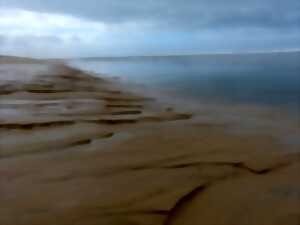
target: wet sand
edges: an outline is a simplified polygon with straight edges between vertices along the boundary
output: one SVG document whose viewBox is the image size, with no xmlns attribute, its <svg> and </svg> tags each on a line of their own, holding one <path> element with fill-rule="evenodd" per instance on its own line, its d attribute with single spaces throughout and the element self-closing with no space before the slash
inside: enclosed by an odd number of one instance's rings
<svg viewBox="0 0 300 225">
<path fill-rule="evenodd" d="M 300 221 L 300 162 L 299 145 L 290 146 L 277 137 L 265 131 L 244 132 L 229 121 L 205 121 L 195 112 L 185 112 L 185 107 L 172 109 L 167 103 L 131 92 L 116 81 L 92 76 L 84 72 L 70 68 L 62 64 L 42 61 L 0 57 L 0 224 L 7 225 L 145 225 L 179 224 L 184 225 L 194 224 L 217 225 L 298 225 Z M 299 135 L 297 126 L 292 132 Z"/>
</svg>

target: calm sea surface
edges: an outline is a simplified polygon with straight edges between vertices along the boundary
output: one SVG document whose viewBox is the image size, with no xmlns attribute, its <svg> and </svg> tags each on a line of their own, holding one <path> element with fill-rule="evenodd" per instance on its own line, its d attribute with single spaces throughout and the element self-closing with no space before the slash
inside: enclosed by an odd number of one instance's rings
<svg viewBox="0 0 300 225">
<path fill-rule="evenodd" d="M 300 113 L 300 52 L 294 53 L 248 54 L 242 55 L 211 55 L 189 56 L 155 57 L 115 58 L 104 58 L 77 60 L 72 61 L 71 65 L 81 69 L 108 76 L 119 77 L 123 80 L 133 83 L 141 84 L 148 87 L 153 90 L 157 90 L 173 96 L 177 96 L 198 101 L 209 102 L 222 102 L 265 105 L 290 110 L 294 112 Z"/>
</svg>

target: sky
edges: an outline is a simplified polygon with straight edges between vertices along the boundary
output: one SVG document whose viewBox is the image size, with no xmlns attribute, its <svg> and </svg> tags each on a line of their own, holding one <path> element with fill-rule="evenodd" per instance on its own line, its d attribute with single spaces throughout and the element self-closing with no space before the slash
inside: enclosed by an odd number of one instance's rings
<svg viewBox="0 0 300 225">
<path fill-rule="evenodd" d="M 292 51 L 300 49 L 300 0 L 294 0 L 144 0 L 0 0 L 0 55 L 13 55 L 48 58 L 76 57 L 114 56 L 159 55 L 217 53 L 267 52 L 272 51 Z"/>
</svg>

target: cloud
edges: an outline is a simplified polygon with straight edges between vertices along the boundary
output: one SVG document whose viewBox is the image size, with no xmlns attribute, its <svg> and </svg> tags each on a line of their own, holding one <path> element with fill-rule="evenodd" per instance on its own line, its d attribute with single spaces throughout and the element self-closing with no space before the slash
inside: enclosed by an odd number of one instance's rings
<svg viewBox="0 0 300 225">
<path fill-rule="evenodd" d="M 1 54 L 14 55 L 32 56 L 39 57 L 43 55 L 51 56 L 55 56 L 58 52 L 62 53 L 66 53 L 62 46 L 64 46 L 63 41 L 59 37 L 53 36 L 42 36 L 26 35 L 21 36 L 9 36 L 11 37 L 4 36 L 0 36 L 0 50 Z"/>
<path fill-rule="evenodd" d="M 94 41 L 106 33 L 108 29 L 106 25 L 101 23 L 86 20 L 67 15 L 36 12 L 20 9 L 1 9 L 0 11 L 1 18 L 0 21 L 0 53 L 13 54 L 28 56 L 43 57 L 41 56 L 54 57 L 60 56 L 64 57 L 72 55 L 75 52 L 76 46 L 86 45 L 96 42 Z"/>
<path fill-rule="evenodd" d="M 300 23 L 300 0 L 294 0 L 231 0 L 224 1 L 216 0 L 163 0 L 159 1 L 147 0 L 132 0 L 128 1 L 112 0 L 86 0 L 83 2 L 80 0 L 46 0 L 42 1 L 38 0 L 2 0 L 2 5 L 25 8 L 37 11 L 61 13 L 77 16 L 112 24 L 120 24 L 130 22 L 137 22 L 150 23 L 157 27 L 166 26 L 170 29 L 177 29 L 181 30 L 190 29 L 196 29 L 212 27 L 240 27 L 251 26 L 268 28 L 285 27 L 299 27 Z"/>
<path fill-rule="evenodd" d="M 49 57 L 58 57 L 116 55 L 149 55 L 172 54 L 193 54 L 200 53 L 284 50 L 300 48 L 300 0 L 229 0 L 225 1 L 217 0 L 163 0 L 159 1 L 149 0 L 130 0 L 126 1 L 114 0 L 63 0 L 0 0 L 0 53 L 20 54 L 26 56 Z"/>
<path fill-rule="evenodd" d="M 107 27 L 103 24 L 81 19 L 71 16 L 60 14 L 55 14 L 34 12 L 26 10 L 16 9 L 8 9 L 0 8 L 0 13 L 1 17 L 0 22 L 0 34 L 13 35 L 22 35 L 26 34 L 33 35 L 47 35 L 56 34 L 62 36 L 66 36 L 81 33 L 88 31 L 91 33 L 97 33 L 104 32 Z"/>
<path fill-rule="evenodd" d="M 1 35 L 0 36 L 0 46 L 3 46 L 4 45 L 6 40 L 5 36 Z"/>
</svg>

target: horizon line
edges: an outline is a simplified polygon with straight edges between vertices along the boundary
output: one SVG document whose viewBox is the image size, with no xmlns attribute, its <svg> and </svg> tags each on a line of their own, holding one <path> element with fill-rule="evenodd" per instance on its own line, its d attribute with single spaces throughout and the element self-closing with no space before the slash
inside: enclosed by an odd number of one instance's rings
<svg viewBox="0 0 300 225">
<path fill-rule="evenodd" d="M 181 54 L 164 54 L 158 55 L 160 54 L 146 55 L 123 55 L 115 56 L 117 55 L 105 56 L 82 56 L 84 57 L 78 56 L 79 57 L 75 56 L 61 58 L 57 58 L 51 57 L 52 58 L 42 57 L 34 57 L 19 55 L 12 55 L 6 54 L 8 55 L 2 54 L 0 52 L 0 57 L 8 57 L 27 58 L 45 60 L 63 60 L 78 59 L 109 58 L 128 58 L 159 57 L 174 57 L 195 56 L 201 56 L 228 55 L 244 55 L 261 54 L 292 53 L 300 53 L 300 48 L 298 49 L 277 50 L 263 51 L 254 51 L 234 52 L 213 52 L 215 53 L 209 52 L 201 53 Z"/>
<path fill-rule="evenodd" d="M 174 57 L 191 56 L 214 55 L 243 55 L 258 54 L 287 53 L 300 53 L 300 47 L 299 49 L 281 50 L 261 51 L 255 51 L 235 52 L 224 52 L 208 53 L 210 52 L 202 53 L 182 54 L 165 54 L 157 55 L 159 54 L 147 55 L 127 55 L 121 56 L 123 55 L 115 56 L 95 56 L 75 57 L 71 57 L 69 58 L 76 59 L 82 59 L 101 58 L 129 58 L 148 57 Z"/>
</svg>

